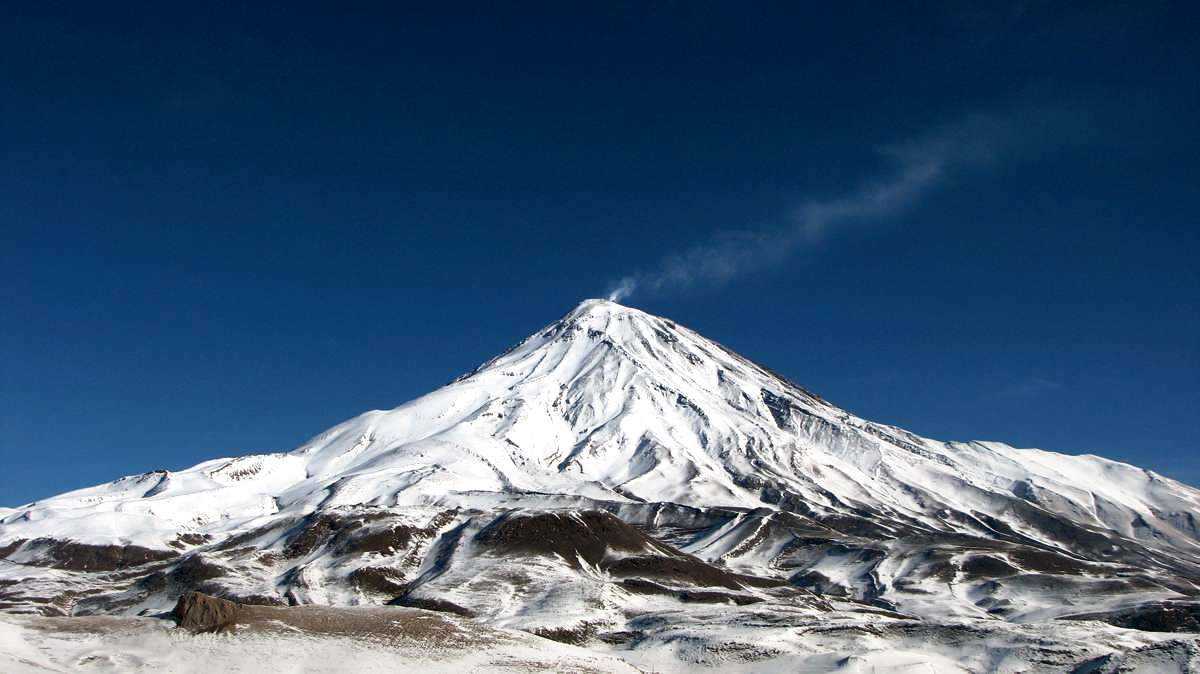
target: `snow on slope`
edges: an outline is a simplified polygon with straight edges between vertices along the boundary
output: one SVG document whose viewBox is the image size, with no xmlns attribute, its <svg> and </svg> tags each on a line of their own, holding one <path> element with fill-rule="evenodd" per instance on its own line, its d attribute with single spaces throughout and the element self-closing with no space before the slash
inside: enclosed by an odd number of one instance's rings
<svg viewBox="0 0 1200 674">
<path fill-rule="evenodd" d="M 652 612 L 663 601 L 801 603 L 807 612 L 828 610 L 779 585 L 922 616 L 1026 622 L 1195 596 L 1200 588 L 1200 491 L 1148 471 L 1093 456 L 1070 456 L 988 442 L 946 443 L 859 418 L 682 326 L 611 302 L 589 299 L 560 319 L 451 384 L 389 411 L 372 411 L 341 423 L 289 452 L 213 460 L 179 472 L 154 472 L 72 492 L 0 513 L 0 605 L 9 580 L 28 589 L 12 606 L 53 606 L 68 613 L 162 611 L 196 578 L 226 593 L 263 600 L 342 605 L 398 600 L 462 609 L 494 624 L 525 629 L 620 629 L 632 614 Z M 672 546 L 626 564 L 619 544 L 583 563 L 559 549 L 520 552 L 521 563 L 478 543 L 513 513 L 607 512 Z M 128 546 L 107 565 L 166 564 L 152 579 L 97 575 L 93 551 L 61 543 Z M 355 530 L 391 541 L 387 546 L 361 544 Z M 617 530 L 593 518 L 601 537 Z"/>
<path fill-rule="evenodd" d="M 695 506 L 762 507 L 762 484 L 784 488 L 817 510 L 840 511 L 860 503 L 939 530 L 951 526 L 930 508 L 932 502 L 963 512 L 980 511 L 999 516 L 1013 495 L 1080 523 L 1200 551 L 1200 493 L 1149 471 L 1091 456 L 1069 456 L 990 443 L 941 443 L 855 417 L 681 326 L 608 301 L 589 300 L 555 323 L 454 383 L 393 410 L 370 412 L 336 426 L 291 452 L 210 461 L 183 471 L 129 477 L 21 507 L 4 519 L 0 542 L 44 535 L 100 544 L 119 540 L 163 549 L 179 531 L 223 532 L 284 510 L 300 514 L 339 504 L 422 504 L 454 492 L 495 491 L 577 494 L 607 500 L 666 501 Z"/>
</svg>

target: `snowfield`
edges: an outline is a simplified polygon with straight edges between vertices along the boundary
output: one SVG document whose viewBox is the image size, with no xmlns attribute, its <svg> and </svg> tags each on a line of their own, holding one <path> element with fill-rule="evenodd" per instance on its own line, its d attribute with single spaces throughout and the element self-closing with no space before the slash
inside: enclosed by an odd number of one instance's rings
<svg viewBox="0 0 1200 674">
<path fill-rule="evenodd" d="M 214 672 L 376 672 L 419 671 L 431 673 L 561 671 L 596 673 L 632 673 L 638 670 L 620 660 L 521 633 L 492 630 L 476 624 L 455 625 L 439 614 L 410 609 L 403 619 L 433 624 L 417 626 L 419 636 L 382 639 L 346 634 L 310 634 L 297 629 L 280 629 L 244 634 L 189 634 L 159 620 L 143 618 L 54 618 L 0 617 L 0 670 L 10 674 L 70 671 L 118 672 L 138 671 L 207 674 Z M 424 634 L 433 628 L 452 635 L 451 639 Z"/>
<path fill-rule="evenodd" d="M 104 643 L 132 659 L 103 663 L 108 669 L 171 668 L 202 650 L 232 668 L 290 640 L 324 642 L 309 669 L 339 668 L 339 649 L 366 648 L 350 638 L 306 634 L 193 637 L 137 615 L 160 615 L 190 590 L 254 605 L 427 609 L 528 639 L 523 644 L 548 659 L 561 648 L 655 671 L 710 666 L 736 671 L 1112 671 L 1192 671 L 1200 610 L 1200 491 L 1143 469 L 1093 456 L 1071 456 L 989 442 L 941 442 L 861 419 L 680 325 L 609 301 L 590 300 L 466 376 L 393 410 L 369 412 L 331 428 L 290 452 L 212 460 L 182 471 L 132 476 L 0 512 L 0 611 L 127 621 L 102 635 L 72 631 L 62 618 L 4 617 L 5 651 L 43 667 L 73 667 L 62 654 Z M 387 666 L 396 652 L 386 648 L 364 660 Z M 488 668 L 494 665 L 461 657 L 459 664 Z"/>
</svg>

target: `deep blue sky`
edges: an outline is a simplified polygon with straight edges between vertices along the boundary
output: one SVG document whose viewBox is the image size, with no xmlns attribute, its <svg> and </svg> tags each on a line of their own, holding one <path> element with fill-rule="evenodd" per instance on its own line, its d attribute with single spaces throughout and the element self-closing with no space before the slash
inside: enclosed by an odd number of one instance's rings
<svg viewBox="0 0 1200 674">
<path fill-rule="evenodd" d="M 628 274 L 646 273 L 670 255 L 732 230 L 772 231 L 804 202 L 836 198 L 895 172 L 882 150 L 981 116 L 1000 120 L 1020 150 L 953 171 L 908 207 L 830 235 L 728 280 L 636 294 L 627 303 L 681 321 L 863 416 L 943 439 L 989 439 L 1129 461 L 1200 484 L 1196 423 L 1200 416 L 1200 229 L 1197 16 L 1187 3 L 963 8 L 967 3 L 766 4 L 520 4 L 446 12 L 375 6 L 174 9 L 33 3 L 6 8 L 0 31 L 0 425 L 0 504 L 12 505 L 127 474 L 241 453 L 286 450 L 334 423 L 368 409 L 392 407 L 450 380 Z"/>
</svg>

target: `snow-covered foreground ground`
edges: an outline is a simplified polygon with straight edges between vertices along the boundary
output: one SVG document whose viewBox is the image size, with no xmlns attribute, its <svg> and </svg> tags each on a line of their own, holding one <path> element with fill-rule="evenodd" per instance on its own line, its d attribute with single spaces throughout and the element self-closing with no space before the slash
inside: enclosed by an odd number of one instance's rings
<svg viewBox="0 0 1200 674">
<path fill-rule="evenodd" d="M 864 620 L 799 621 L 764 630 L 762 624 L 731 629 L 726 621 L 693 616 L 672 622 L 640 648 L 581 648 L 515 631 L 492 628 L 442 613 L 402 608 L 345 608 L 311 607 L 306 610 L 284 609 L 301 617 L 260 622 L 224 633 L 193 633 L 157 618 L 0 616 L 0 671 L 10 674 L 33 672 L 176 672 L 184 674 L 222 672 L 581 672 L 860 672 L 864 673 L 1061 672 L 1138 672 L 1168 674 L 1196 671 L 1200 664 L 1200 646 L 1195 635 L 1152 634 L 1091 623 L 1014 625 L 997 622 L 962 621 L 947 625 L 911 624 L 880 628 Z"/>
<path fill-rule="evenodd" d="M 339 633 L 325 629 L 315 633 L 281 622 L 276 629 L 260 629 L 228 634 L 193 634 L 165 620 L 149 618 L 96 617 L 56 618 L 0 615 L 0 671 L 5 673 L 81 671 L 90 672 L 170 672 L 184 674 L 213 674 L 217 672 L 421 672 L 426 673 L 560 671 L 587 672 L 633 672 L 638 670 L 618 659 L 519 632 L 490 629 L 467 620 L 425 611 L 395 608 L 387 611 L 401 615 L 394 620 L 394 630 L 384 634 Z"/>
</svg>

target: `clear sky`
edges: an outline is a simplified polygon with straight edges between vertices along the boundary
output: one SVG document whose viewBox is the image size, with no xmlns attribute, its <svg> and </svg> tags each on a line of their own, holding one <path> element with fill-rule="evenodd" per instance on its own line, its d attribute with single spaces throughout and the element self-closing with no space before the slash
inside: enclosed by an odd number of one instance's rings
<svg viewBox="0 0 1200 674">
<path fill-rule="evenodd" d="M 220 456 L 289 449 L 330 425 L 368 409 L 393 407 L 474 367 L 587 298 L 630 287 L 625 303 L 670 317 L 765 364 L 857 414 L 942 439 L 985 439 L 1125 460 L 1200 485 L 1200 264 L 1200 61 L 1195 3 L 779 3 L 516 3 L 438 10 L 336 3 L 228 9 L 41 3 L 7 7 L 0 34 L 0 504 L 11 505 L 154 468 L 179 468 Z"/>
</svg>

